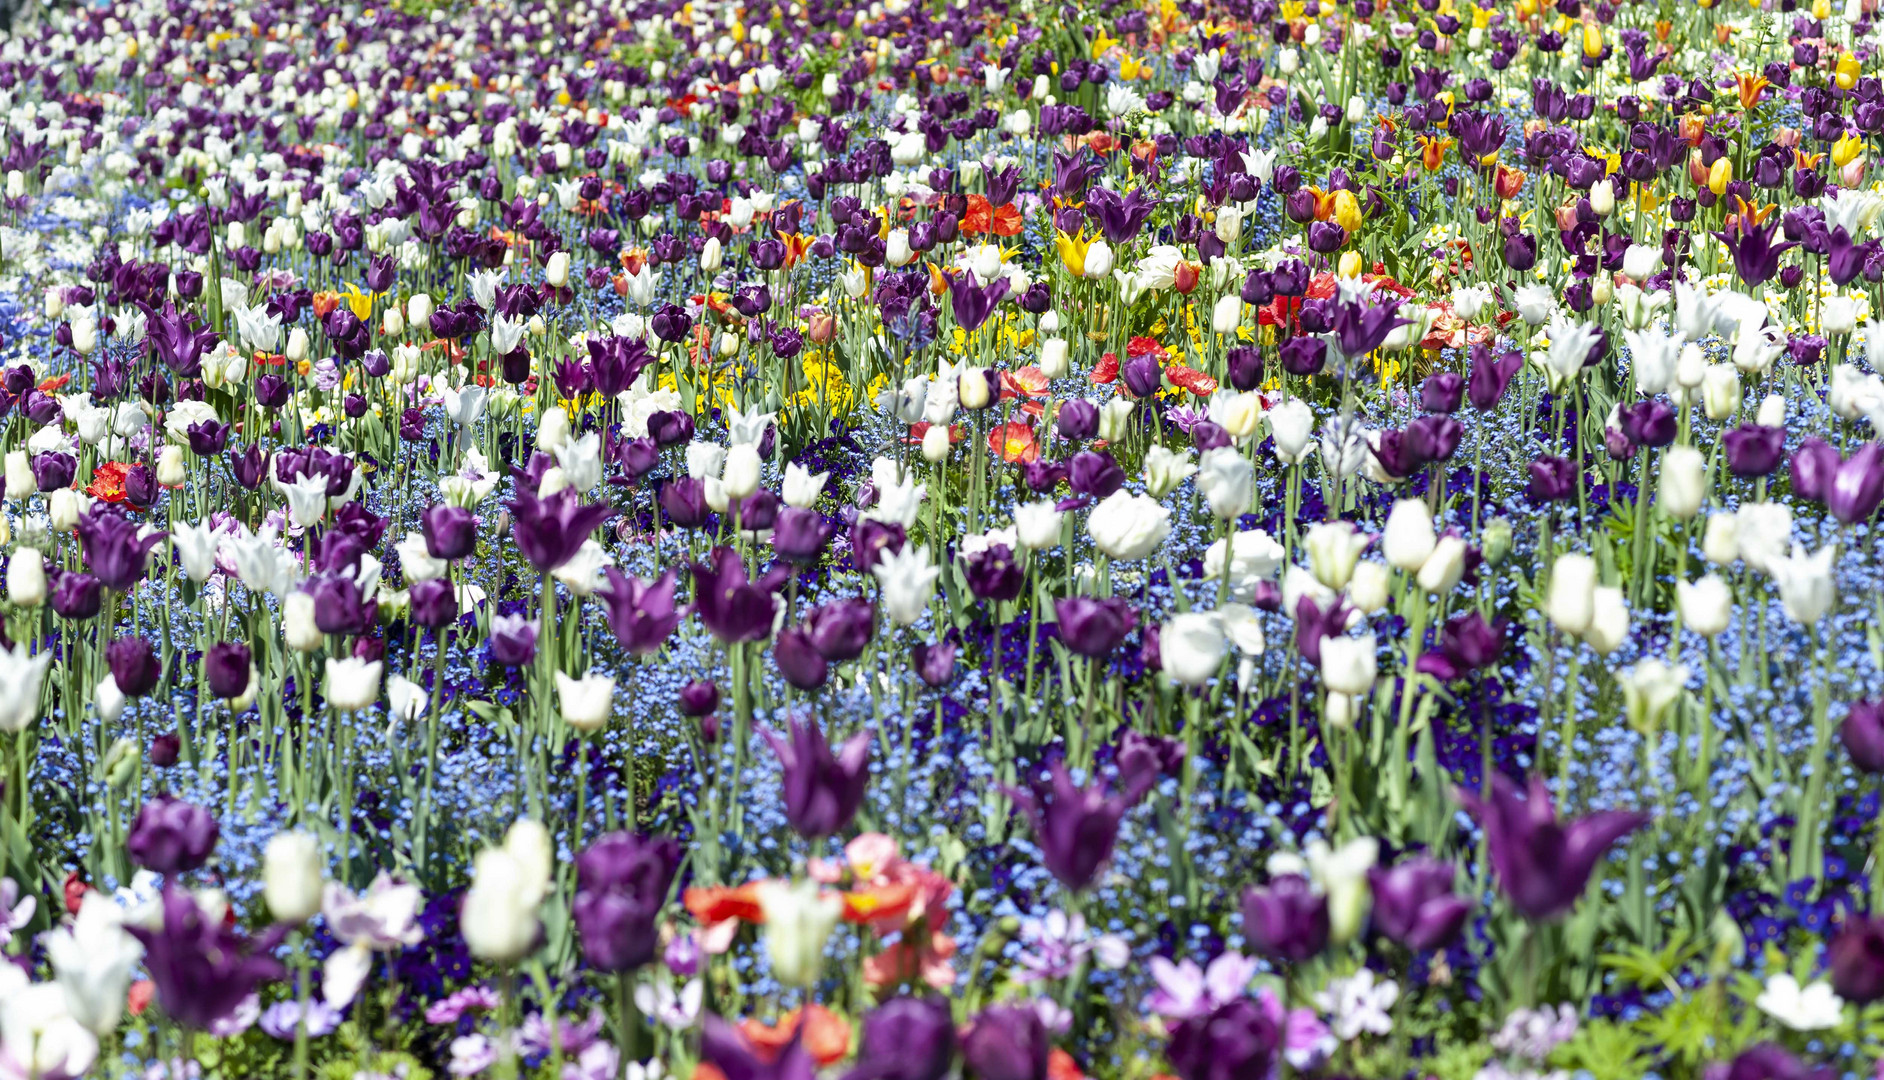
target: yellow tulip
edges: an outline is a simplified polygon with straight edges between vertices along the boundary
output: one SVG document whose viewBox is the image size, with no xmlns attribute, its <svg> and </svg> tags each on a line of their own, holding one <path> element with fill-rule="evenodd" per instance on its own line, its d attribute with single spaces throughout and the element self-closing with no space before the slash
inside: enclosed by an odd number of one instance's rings
<svg viewBox="0 0 1884 1080">
<path fill-rule="evenodd" d="M 1847 52 L 1840 56 L 1835 65 L 1834 78 L 1839 88 L 1847 90 L 1854 88 L 1860 73 L 1860 66 L 1853 53 Z"/>
<path fill-rule="evenodd" d="M 1723 195 L 1726 187 L 1733 180 L 1733 167 L 1730 159 L 1724 156 L 1715 161 L 1708 171 L 1707 185 L 1710 191 L 1717 196 Z"/>
<path fill-rule="evenodd" d="M 1358 252 L 1350 250 L 1342 254 L 1338 267 L 1338 277 L 1351 279 L 1357 277 L 1361 274 L 1363 265 L 1361 257 Z"/>
<path fill-rule="evenodd" d="M 1582 48 L 1585 56 L 1593 59 L 1602 55 L 1605 47 L 1603 33 L 1600 23 L 1592 21 L 1585 23 L 1583 27 Z"/>
<path fill-rule="evenodd" d="M 1070 236 L 1063 232 L 1056 232 L 1055 241 L 1058 252 L 1064 265 L 1070 274 L 1076 278 L 1082 276 L 1091 241 L 1084 236 L 1082 228 L 1078 234 Z"/>
<path fill-rule="evenodd" d="M 1332 220 L 1350 233 L 1357 231 L 1362 223 L 1361 211 L 1357 200 L 1352 192 L 1346 189 L 1340 189 L 1333 193 L 1333 209 L 1331 215 Z"/>
<path fill-rule="evenodd" d="M 1834 165 L 1841 168 L 1862 154 L 1864 147 L 1863 141 L 1853 134 L 1846 134 L 1834 142 L 1831 152 L 1831 157 Z"/>
</svg>

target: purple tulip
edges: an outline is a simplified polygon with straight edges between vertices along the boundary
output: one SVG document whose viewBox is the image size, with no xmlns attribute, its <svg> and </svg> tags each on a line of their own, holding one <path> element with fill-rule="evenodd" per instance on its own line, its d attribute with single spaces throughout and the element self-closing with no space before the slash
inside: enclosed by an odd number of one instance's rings
<svg viewBox="0 0 1884 1080">
<path fill-rule="evenodd" d="M 761 640 L 771 633 L 778 602 L 775 592 L 784 582 L 782 575 L 772 572 L 756 582 L 749 581 L 739 553 L 727 548 L 717 548 L 705 562 L 693 564 L 691 571 L 695 586 L 694 610 L 708 630 L 720 641 L 728 644 Z"/>
<path fill-rule="evenodd" d="M 1527 493 L 1533 501 L 1541 503 L 1564 500 L 1572 496 L 1576 489 L 1576 469 L 1568 458 L 1552 455 L 1541 455 L 1530 463 L 1528 468 L 1530 478 Z"/>
<path fill-rule="evenodd" d="M 799 565 L 815 562 L 832 534 L 832 528 L 818 511 L 805 508 L 787 507 L 778 511 L 773 523 L 772 546 L 779 556 Z"/>
<path fill-rule="evenodd" d="M 211 646 L 204 660 L 210 691 L 217 697 L 227 699 L 238 699 L 248 690 L 251 674 L 252 658 L 250 648 L 239 642 L 224 642 Z"/>
<path fill-rule="evenodd" d="M 1489 347 L 1474 347 L 1472 365 L 1467 382 L 1467 397 L 1473 407 L 1480 412 L 1494 409 L 1504 396 L 1511 381 L 1523 364 L 1523 357 L 1517 350 L 1510 350 L 1493 360 Z"/>
<path fill-rule="evenodd" d="M 515 518 L 514 535 L 519 549 L 539 572 L 546 574 L 568 563 L 594 530 L 614 516 L 614 510 L 606 505 L 583 505 L 574 489 L 566 488 L 540 500 L 529 488 L 520 484 L 515 498 L 507 504 Z"/>
<path fill-rule="evenodd" d="M 1267 888 L 1251 887 L 1244 892 L 1242 900 L 1243 932 L 1251 947 L 1262 954 L 1278 960 L 1299 963 L 1315 958 L 1325 948 L 1329 935 L 1329 915 L 1326 897 L 1313 889 L 1305 876 L 1283 873 L 1272 878 Z"/>
<path fill-rule="evenodd" d="M 1842 463 L 1840 454 L 1835 447 L 1817 437 L 1807 437 L 1792 455 L 1790 470 L 1794 493 L 1802 498 L 1814 501 L 1823 501 L 1834 477 Z"/>
<path fill-rule="evenodd" d="M 593 594 L 603 603 L 610 627 L 618 644 L 634 656 L 647 656 L 657 651 L 680 623 L 681 613 L 675 602 L 676 573 L 670 569 L 651 584 L 630 576 L 613 566 L 604 569 L 606 585 Z"/>
<path fill-rule="evenodd" d="M 1071 597 L 1055 599 L 1055 611 L 1060 639 L 1070 651 L 1096 660 L 1109 656 L 1136 624 L 1137 615 L 1129 603 L 1118 597 L 1095 599 L 1084 597 Z"/>
<path fill-rule="evenodd" d="M 852 660 L 861 655 L 874 633 L 875 615 L 874 605 L 860 598 L 850 598 L 829 602 L 814 609 L 806 616 L 805 627 L 815 648 L 827 661 L 838 662 Z"/>
<path fill-rule="evenodd" d="M 447 504 L 436 504 L 426 509 L 421 515 L 421 524 L 429 555 L 435 559 L 454 561 L 471 555 L 476 549 L 477 523 L 475 516 L 465 509 Z"/>
<path fill-rule="evenodd" d="M 911 658 L 918 674 L 928 686 L 939 689 L 952 681 L 956 662 L 957 646 L 949 642 L 919 643 L 912 648 Z"/>
<path fill-rule="evenodd" d="M 1096 780 L 1082 788 L 1075 783 L 1063 765 L 1056 761 L 1049 766 L 1050 779 L 1045 784 L 1030 779 L 1029 790 L 1004 789 L 1029 821 L 1044 864 L 1063 886 L 1078 892 L 1091 885 L 1112 854 L 1123 815 L 1134 800 L 1133 793 L 1109 795 Z"/>
<path fill-rule="evenodd" d="M 572 914 L 586 961 L 599 971 L 614 973 L 636 970 L 654 960 L 659 944 L 658 921 L 680 862 L 681 846 L 671 838 L 613 832 L 600 838 L 577 857 L 577 887 L 572 906 Z"/>
<path fill-rule="evenodd" d="M 791 686 L 808 691 L 822 687 L 829 678 L 829 662 L 816 648 L 809 633 L 804 628 L 792 627 L 780 632 L 774 642 L 773 656 L 781 674 Z"/>
<path fill-rule="evenodd" d="M 1257 1080 L 1275 1075 L 1284 1036 L 1276 1017 L 1248 997 L 1241 997 L 1179 1022 L 1171 1032 L 1166 1057 L 1179 1080 Z"/>
<path fill-rule="evenodd" d="M 1450 414 L 1456 411 L 1461 403 L 1465 390 L 1466 381 L 1464 377 L 1452 372 L 1438 372 L 1428 377 L 1421 386 L 1421 407 L 1431 413 Z"/>
<path fill-rule="evenodd" d="M 1063 404 L 1057 413 L 1056 426 L 1061 437 L 1070 440 L 1091 439 L 1098 431 L 1099 411 L 1095 404 L 1084 399 L 1074 399 Z"/>
<path fill-rule="evenodd" d="M 1649 815 L 1637 812 L 1601 811 L 1567 823 L 1557 820 L 1547 787 L 1540 776 L 1531 779 L 1527 798 L 1507 777 L 1496 776 L 1491 797 L 1484 801 L 1471 791 L 1459 790 L 1457 798 L 1485 831 L 1493 869 L 1508 900 L 1521 915 L 1535 921 L 1551 921 L 1570 913 L 1584 892 L 1597 862 L 1613 843 L 1650 821 Z"/>
<path fill-rule="evenodd" d="M 188 891 L 166 882 L 162 895 L 162 924 L 156 928 L 128 925 L 124 928 L 145 946 L 144 964 L 151 978 L 165 1015 L 188 1028 L 202 1031 L 231 1016 L 258 985 L 281 978 L 285 971 L 270 955 L 287 930 L 280 926 L 252 939 L 221 919 L 211 919 Z"/>
<path fill-rule="evenodd" d="M 1825 490 L 1824 497 L 1828 510 L 1842 523 L 1853 524 L 1870 519 L 1884 499 L 1884 448 L 1876 443 L 1865 443 L 1839 466 Z"/>
<path fill-rule="evenodd" d="M 537 624 L 521 614 L 499 615 L 492 620 L 489 642 L 492 659 L 496 664 L 514 668 L 528 666 L 536 656 L 537 636 Z"/>
<path fill-rule="evenodd" d="M 902 995 L 890 998 L 863 1017 L 856 1063 L 843 1080 L 940 1080 L 949 1073 L 956 1050 L 955 1028 L 948 1004 L 939 998 Z"/>
<path fill-rule="evenodd" d="M 1840 728 L 1841 740 L 1853 762 L 1860 770 L 1870 774 L 1884 773 L 1884 703 L 1861 700 L 1853 702 Z"/>
<path fill-rule="evenodd" d="M 1369 881 L 1374 900 L 1372 911 L 1373 925 L 1383 936 L 1418 953 L 1448 946 L 1458 935 L 1472 909 L 1470 901 L 1453 893 L 1454 866 L 1423 856 L 1406 859 L 1390 869 L 1376 867 L 1369 870 Z"/>
<path fill-rule="evenodd" d="M 1025 579 L 1023 566 L 1006 544 L 992 543 L 962 558 L 962 573 L 971 593 L 980 600 L 1012 601 L 1020 595 Z"/>
<path fill-rule="evenodd" d="M 1834 1080 L 1841 1074 L 1833 1067 L 1812 1068 L 1799 1061 L 1790 1051 L 1771 1043 L 1757 1045 L 1743 1051 L 1728 1065 L 1710 1067 L 1706 1074 L 1709 1080 Z"/>
<path fill-rule="evenodd" d="M 309 582 L 305 590 L 313 597 L 316 627 L 324 634 L 363 636 L 371 630 L 377 619 L 377 600 L 364 594 L 355 578 L 339 572 L 323 573 Z"/>
<path fill-rule="evenodd" d="M 459 607 L 455 588 L 448 579 L 438 578 L 413 583 L 409 591 L 410 616 L 414 625 L 427 629 L 438 630 L 454 622 L 459 617 Z"/>
<path fill-rule="evenodd" d="M 115 682 L 120 692 L 131 698 L 146 696 L 155 688 L 162 673 L 162 663 L 150 642 L 143 638 L 126 636 L 113 641 L 107 648 L 107 660 Z"/>
<path fill-rule="evenodd" d="M 1784 455 L 1784 429 L 1753 424 L 1742 424 L 1724 433 L 1723 440 L 1728 467 L 1735 475 L 1743 477 L 1763 477 L 1772 473 L 1778 466 Z"/>
<path fill-rule="evenodd" d="M 1165 777 L 1176 777 L 1181 775 L 1185 751 L 1183 742 L 1173 738 L 1144 734 L 1128 728 L 1122 735 L 1115 753 L 1115 760 L 1121 782 L 1127 792 L 1147 791 Z"/>
<path fill-rule="evenodd" d="M 1047 1080 L 1051 1047 L 1049 1036 L 1038 1010 L 1029 1005 L 990 1006 L 974 1019 L 962 1041 L 962 1057 L 978 1080 Z"/>
<path fill-rule="evenodd" d="M 700 1055 L 702 1064 L 709 1065 L 727 1080 L 817 1080 L 817 1064 L 805 1047 L 801 1035 L 795 1036 L 781 1049 L 775 1051 L 756 1048 L 740 1029 L 715 1016 L 707 1016 L 703 1022 Z"/>
<path fill-rule="evenodd" d="M 1162 370 L 1154 355 L 1147 354 L 1129 358 L 1121 365 L 1120 374 L 1125 386 L 1132 396 L 1140 399 L 1152 397 L 1162 386 Z"/>
<path fill-rule="evenodd" d="M 720 698 L 716 684 L 708 680 L 693 680 L 683 686 L 679 694 L 679 706 L 684 716 L 695 717 L 704 716 L 717 710 Z"/>
<path fill-rule="evenodd" d="M 1069 464 L 1069 484 L 1076 493 L 1096 499 L 1103 499 L 1118 491 L 1123 485 L 1126 478 L 1123 470 L 1109 452 L 1102 450 L 1087 450 L 1074 455 Z"/>
<path fill-rule="evenodd" d="M 206 809 L 167 795 L 157 795 L 140 808 L 126 843 L 126 851 L 137 865 L 169 877 L 202 867 L 213 851 L 219 836 L 219 824 Z"/>
<path fill-rule="evenodd" d="M 80 572 L 60 572 L 51 578 L 49 603 L 55 614 L 62 618 L 83 621 L 97 616 L 102 608 L 103 585 L 94 574 Z"/>
<path fill-rule="evenodd" d="M 787 739 L 767 730 L 764 734 L 782 764 L 786 820 L 800 835 L 813 840 L 835 835 L 850 824 L 862 802 L 869 779 L 869 757 L 872 738 L 868 731 L 855 734 L 833 753 L 816 721 L 789 720 Z"/>
</svg>

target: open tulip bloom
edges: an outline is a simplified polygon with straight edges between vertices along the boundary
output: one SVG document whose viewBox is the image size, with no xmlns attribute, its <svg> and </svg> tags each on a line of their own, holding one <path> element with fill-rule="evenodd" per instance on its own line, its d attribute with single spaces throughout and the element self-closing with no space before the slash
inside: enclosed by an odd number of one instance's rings
<svg viewBox="0 0 1884 1080">
<path fill-rule="evenodd" d="M 0 65 L 0 1076 L 809 1080 L 1607 1076 L 1745 1080 L 1878 1074 L 1873 1007 L 1884 995 L 1884 186 L 1873 172 L 1884 107 L 1874 0 L 1659 6 L 1595 0 L 1085 0 L 329 4 L 131 1 L 13 13 Z"/>
</svg>

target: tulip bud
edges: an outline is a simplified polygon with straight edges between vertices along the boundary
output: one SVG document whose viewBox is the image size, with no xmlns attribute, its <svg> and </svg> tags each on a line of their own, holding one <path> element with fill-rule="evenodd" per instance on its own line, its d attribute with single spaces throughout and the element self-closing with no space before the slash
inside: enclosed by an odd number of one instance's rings
<svg viewBox="0 0 1884 1080">
<path fill-rule="evenodd" d="M 544 411 L 540 419 L 535 443 L 538 449 L 551 453 L 569 443 L 571 435 L 571 427 L 568 415 L 562 408 L 553 407 Z"/>
<path fill-rule="evenodd" d="M 1468 548 L 1464 540 L 1456 536 L 1446 536 L 1439 539 L 1432 553 L 1420 568 L 1416 579 L 1421 588 L 1430 593 L 1443 596 L 1450 593 L 1462 580 Z"/>
<path fill-rule="evenodd" d="M 751 444 L 741 443 L 730 448 L 725 456 L 721 481 L 729 499 L 744 499 L 754 493 L 759 485 L 761 465 L 757 447 Z"/>
<path fill-rule="evenodd" d="M 1124 438 L 1127 432 L 1127 425 L 1135 404 L 1132 400 L 1116 396 L 1100 408 L 1098 437 L 1109 442 L 1118 442 Z"/>
<path fill-rule="evenodd" d="M 433 298 L 427 293 L 416 293 L 408 299 L 406 306 L 408 320 L 413 326 L 425 327 L 429 326 L 431 316 L 436 309 Z"/>
<path fill-rule="evenodd" d="M 1705 456 L 1693 446 L 1679 445 L 1668 449 L 1661 464 L 1657 490 L 1657 504 L 1673 517 L 1684 521 L 1692 518 L 1698 513 L 1707 492 L 1708 475 Z"/>
<path fill-rule="evenodd" d="M 73 531 L 80 517 L 89 509 L 90 497 L 72 488 L 59 488 L 48 494 L 49 517 L 53 531 L 64 533 Z"/>
<path fill-rule="evenodd" d="M 1734 415 L 1742 405 L 1742 388 L 1738 371 L 1731 364 L 1714 364 L 1707 368 L 1702 385 L 1702 397 L 1704 412 L 1710 420 L 1723 421 Z"/>
<path fill-rule="evenodd" d="M 1757 411 L 1755 423 L 1763 427 L 1780 428 L 1785 426 L 1786 402 L 1783 396 L 1775 393 L 1767 395 L 1762 401 Z"/>
<path fill-rule="evenodd" d="M 1041 371 L 1050 379 L 1063 378 L 1068 372 L 1068 343 L 1064 338 L 1054 337 L 1046 340 L 1042 345 L 1038 365 Z"/>
<path fill-rule="evenodd" d="M 127 737 L 116 739 L 108 749 L 102 765 L 107 783 L 115 790 L 122 793 L 136 776 L 140 752 L 136 741 Z M 101 695 L 108 693 L 115 696 L 115 705 L 111 707 L 113 721 L 121 714 L 125 698 L 114 682 L 108 691 L 101 682 L 100 689 Z M 101 699 L 99 706 L 101 718 L 108 711 Z"/>
<path fill-rule="evenodd" d="M 307 359 L 310 351 L 310 343 L 309 336 L 305 328 L 297 326 L 291 329 L 288 336 L 285 349 L 285 356 L 290 362 L 298 363 Z"/>
<path fill-rule="evenodd" d="M 293 925 L 304 923 L 321 910 L 324 870 L 319 841 L 308 832 L 278 832 L 265 846 L 263 870 L 264 897 L 270 912 L 278 923 Z"/>
<path fill-rule="evenodd" d="M 1598 655 L 1606 656 L 1616 651 L 1627 638 L 1630 621 L 1629 613 L 1620 587 L 1597 586 L 1592 592 L 1592 620 L 1582 636 Z"/>
<path fill-rule="evenodd" d="M 568 251 L 557 251 L 550 256 L 545 267 L 545 279 L 547 284 L 554 288 L 564 288 L 567 284 L 570 271 L 570 257 Z"/>
<path fill-rule="evenodd" d="M 1712 573 L 1691 584 L 1684 581 L 1677 582 L 1677 601 L 1679 614 L 1683 624 L 1705 638 L 1712 639 L 1724 631 L 1730 623 L 1733 601 L 1732 592 L 1724 581 Z"/>
<path fill-rule="evenodd" d="M 804 987 L 815 981 L 822 967 L 825 944 L 842 913 L 843 905 L 835 894 L 825 894 L 816 880 L 806 879 L 796 883 L 770 881 L 759 885 L 759 902 L 765 918 L 766 944 L 775 977 L 786 985 Z"/>
<path fill-rule="evenodd" d="M 15 450 L 7 452 L 5 460 L 6 486 L 6 497 L 11 500 L 19 500 L 28 498 L 37 492 L 37 481 L 32 471 L 29 457 L 25 450 Z"/>
<path fill-rule="evenodd" d="M 47 581 L 42 553 L 36 548 L 24 547 L 14 553 L 8 563 L 7 577 L 8 597 L 12 604 L 22 607 L 35 607 L 45 602 L 47 591 Z"/>
<path fill-rule="evenodd" d="M 1101 239 L 1094 241 L 1088 249 L 1082 267 L 1082 276 L 1088 279 L 1097 279 L 1106 277 L 1112 270 L 1114 263 L 1114 254 L 1108 243 Z"/>
<path fill-rule="evenodd" d="M 1214 306 L 1212 313 L 1212 330 L 1219 334 L 1232 334 L 1236 332 L 1241 323 L 1242 313 L 1242 301 L 1240 296 L 1235 293 L 1230 293 L 1219 299 Z"/>
<path fill-rule="evenodd" d="M 986 369 L 978 367 L 968 367 L 958 370 L 959 402 L 964 409 L 977 410 L 986 408 L 991 404 L 992 396 Z"/>
<path fill-rule="evenodd" d="M 1356 566 L 1346 591 L 1349 600 L 1357 610 L 1367 614 L 1378 612 L 1386 607 L 1390 597 L 1391 573 L 1388 567 L 1382 563 L 1363 561 Z"/>
<path fill-rule="evenodd" d="M 403 334 L 405 327 L 405 322 L 403 314 L 397 306 L 390 306 L 384 312 L 382 318 L 382 335 L 390 337 L 395 337 Z"/>
<path fill-rule="evenodd" d="M 1382 549 L 1389 565 L 1410 573 L 1418 571 L 1434 551 L 1437 541 L 1433 520 L 1424 499 L 1402 499 L 1395 503 L 1388 517 L 1382 537 Z"/>
<path fill-rule="evenodd" d="M 1597 566 L 1589 556 L 1575 553 L 1560 555 L 1553 568 L 1548 589 L 1547 614 L 1551 622 L 1568 634 L 1581 635 L 1588 629 L 1594 616 L 1594 594 Z"/>
<path fill-rule="evenodd" d="M 1595 183 L 1591 188 L 1588 196 L 1593 212 L 1600 217 L 1606 217 L 1614 212 L 1616 203 L 1612 181 L 1606 178 Z"/>
<path fill-rule="evenodd" d="M 169 488 L 178 488 L 184 484 L 188 475 L 184 460 L 182 447 L 172 444 L 164 447 L 159 453 L 155 473 L 158 485 Z"/>
<path fill-rule="evenodd" d="M 289 594 L 283 603 L 282 614 L 282 626 L 284 638 L 288 647 L 301 652 L 311 652 L 320 648 L 325 639 L 317 624 L 315 611 L 316 607 L 313 597 L 306 592 L 297 590 Z"/>
<path fill-rule="evenodd" d="M 1321 643 L 1321 677 L 1324 687 L 1335 693 L 1358 695 L 1371 694 L 1377 677 L 1376 638 L 1372 633 L 1358 637 L 1336 636 L 1324 638 Z"/>
<path fill-rule="evenodd" d="M 1739 550 L 1737 522 L 1734 513 L 1720 512 L 1710 516 L 1704 533 L 1702 551 L 1708 561 L 1717 565 L 1727 565 L 1739 558 Z"/>
<path fill-rule="evenodd" d="M 933 424 L 924 433 L 921 446 L 922 455 L 929 463 L 936 464 L 945 461 L 950 452 L 949 430 L 947 424 Z"/>
</svg>

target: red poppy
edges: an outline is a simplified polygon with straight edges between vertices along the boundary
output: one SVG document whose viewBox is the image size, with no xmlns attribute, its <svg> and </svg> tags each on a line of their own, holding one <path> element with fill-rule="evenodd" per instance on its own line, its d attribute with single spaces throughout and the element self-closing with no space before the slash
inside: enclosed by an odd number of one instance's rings
<svg viewBox="0 0 1884 1080">
<path fill-rule="evenodd" d="M 1154 355 L 1161 361 L 1167 356 L 1167 350 L 1154 338 L 1146 336 L 1135 336 L 1128 340 L 1127 357 L 1135 358 L 1147 355 Z"/>
<path fill-rule="evenodd" d="M 1117 380 L 1120 368 L 1120 362 L 1116 354 L 1112 352 L 1106 352 L 1088 377 L 1092 385 L 1104 385 L 1113 383 Z"/>
<path fill-rule="evenodd" d="M 64 388 L 70 381 L 72 377 L 70 373 L 66 373 L 46 378 L 39 383 L 37 388 L 43 393 L 52 394 Z"/>
<path fill-rule="evenodd" d="M 1165 376 L 1172 384 L 1183 388 L 1200 398 L 1209 397 L 1218 387 L 1218 381 L 1213 377 L 1181 364 L 1171 364 L 1165 368 Z"/>
<path fill-rule="evenodd" d="M 1020 212 L 1011 202 L 995 208 L 983 194 L 971 194 L 968 199 L 968 209 L 960 225 L 961 233 L 969 236 L 985 233 L 1006 237 L 1018 235 L 1022 231 L 1023 221 Z"/>
<path fill-rule="evenodd" d="M 85 489 L 85 493 L 95 499 L 114 504 L 126 502 L 125 479 L 129 469 L 123 462 L 107 461 L 95 467 L 91 482 Z"/>
</svg>

